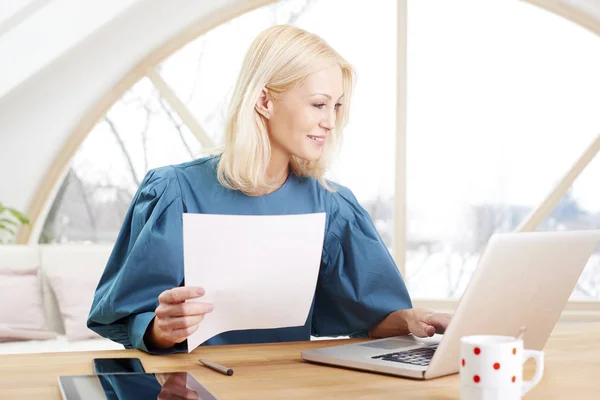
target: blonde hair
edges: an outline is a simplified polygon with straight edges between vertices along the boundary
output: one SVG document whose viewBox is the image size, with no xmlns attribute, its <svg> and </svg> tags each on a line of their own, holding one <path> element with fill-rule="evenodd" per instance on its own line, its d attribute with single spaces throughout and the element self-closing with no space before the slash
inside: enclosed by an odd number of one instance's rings
<svg viewBox="0 0 600 400">
<path fill-rule="evenodd" d="M 254 40 L 246 54 L 236 86 L 229 106 L 226 124 L 225 141 L 218 167 L 218 180 L 226 187 L 247 193 L 274 188 L 267 180 L 267 168 L 269 164 L 271 152 L 266 120 L 254 107 L 264 87 L 274 98 L 291 89 L 308 75 L 338 64 L 342 69 L 344 97 L 343 104 L 336 116 L 336 127 L 330 133 L 320 158 L 311 162 L 292 156 L 290 164 L 293 173 L 300 176 L 310 176 L 316 179 L 328 190 L 333 190 L 324 176 L 339 148 L 343 129 L 347 122 L 350 102 L 355 76 L 352 66 L 318 36 L 292 25 L 276 25 L 265 30 Z"/>
</svg>

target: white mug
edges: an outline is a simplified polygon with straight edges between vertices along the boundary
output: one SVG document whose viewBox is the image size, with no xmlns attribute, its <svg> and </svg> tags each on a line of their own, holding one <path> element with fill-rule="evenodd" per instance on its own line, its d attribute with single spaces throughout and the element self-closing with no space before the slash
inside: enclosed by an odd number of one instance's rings
<svg viewBox="0 0 600 400">
<path fill-rule="evenodd" d="M 544 353 L 541 351 L 525 350 L 522 339 L 509 336 L 478 335 L 461 337 L 461 347 L 459 364 L 460 374 L 460 391 L 462 400 L 507 400 L 520 399 L 541 380 L 543 373 Z M 536 369 L 533 379 L 529 381 L 523 381 L 523 365 L 531 358 L 536 360 Z"/>
</svg>

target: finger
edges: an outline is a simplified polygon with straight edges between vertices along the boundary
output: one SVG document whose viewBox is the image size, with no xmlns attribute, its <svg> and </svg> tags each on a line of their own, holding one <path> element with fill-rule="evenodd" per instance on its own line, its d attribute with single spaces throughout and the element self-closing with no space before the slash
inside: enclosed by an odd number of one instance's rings
<svg viewBox="0 0 600 400">
<path fill-rule="evenodd" d="M 178 287 L 164 291 L 159 295 L 158 299 L 159 303 L 164 303 L 173 304 L 182 303 L 186 300 L 200 297 L 204 295 L 205 293 L 204 289 L 199 287 Z"/>
<path fill-rule="evenodd" d="M 192 316 L 169 318 L 159 318 L 157 322 L 159 328 L 163 331 L 167 331 L 187 328 L 196 325 L 198 325 L 204 318 L 203 314 L 198 316 Z"/>
<path fill-rule="evenodd" d="M 435 315 L 427 316 L 426 323 L 434 327 L 437 333 L 443 334 L 447 328 L 451 318 L 448 314 L 433 314 Z"/>
<path fill-rule="evenodd" d="M 180 343 L 185 340 L 199 328 L 199 324 L 193 326 L 185 328 L 167 331 L 163 333 L 164 337 L 168 340 L 175 343 Z"/>
<path fill-rule="evenodd" d="M 421 322 L 417 322 L 416 326 L 411 329 L 411 333 L 415 336 L 420 337 L 429 337 L 434 335 L 436 329 L 432 326 L 427 324 L 427 323 L 420 321 Z"/>
<path fill-rule="evenodd" d="M 449 320 L 453 317 L 452 316 L 451 314 L 443 313 L 436 313 L 430 316 L 437 318 L 439 318 L 445 320 Z"/>
<path fill-rule="evenodd" d="M 212 303 L 189 302 L 185 303 L 173 304 L 163 303 L 159 304 L 159 305 L 155 311 L 156 316 L 160 318 L 167 318 L 191 316 L 200 316 L 213 311 L 214 307 Z"/>
<path fill-rule="evenodd" d="M 434 335 L 436 332 L 436 328 L 433 326 L 429 325 L 425 327 L 424 332 L 425 330 L 425 335 L 426 337 L 430 337 Z"/>
</svg>

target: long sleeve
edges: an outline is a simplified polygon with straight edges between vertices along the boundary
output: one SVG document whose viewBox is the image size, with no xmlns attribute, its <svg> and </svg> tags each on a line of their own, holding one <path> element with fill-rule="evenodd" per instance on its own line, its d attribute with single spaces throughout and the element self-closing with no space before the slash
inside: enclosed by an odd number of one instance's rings
<svg viewBox="0 0 600 400">
<path fill-rule="evenodd" d="M 363 336 L 376 324 L 396 310 L 412 308 L 411 300 L 404 282 L 393 259 L 378 233 L 370 217 L 347 188 L 341 186 L 331 196 L 322 262 L 316 291 L 313 317 L 312 334 L 316 336 L 339 336 L 344 335 Z"/>
<path fill-rule="evenodd" d="M 184 277 L 183 260 L 182 215 L 184 210 L 180 188 L 175 170 L 170 166 L 148 172 L 136 194 L 128 211 L 112 252 L 95 293 L 93 304 L 88 319 L 88 327 L 103 336 L 122 344 L 127 348 L 134 348 L 153 353 L 169 353 L 186 350 L 188 343 L 184 342 L 170 349 L 158 350 L 148 349 L 143 339 L 147 328 L 155 315 L 154 311 L 158 304 L 158 296 L 162 291 L 182 285 Z"/>
</svg>

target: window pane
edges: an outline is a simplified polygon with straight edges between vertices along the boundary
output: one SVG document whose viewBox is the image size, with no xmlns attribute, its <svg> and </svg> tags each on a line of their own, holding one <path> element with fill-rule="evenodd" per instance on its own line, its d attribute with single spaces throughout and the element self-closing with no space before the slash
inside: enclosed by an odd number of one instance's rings
<svg viewBox="0 0 600 400">
<path fill-rule="evenodd" d="M 132 197 L 147 171 L 155 167 L 192 160 L 199 153 L 200 144 L 161 97 L 148 79 L 144 78 L 131 88 L 108 112 L 91 131 L 70 163 L 69 170 L 46 220 L 40 239 L 40 243 L 63 242 L 111 242 L 115 240 Z"/>
<path fill-rule="evenodd" d="M 600 189 L 598 182 L 600 175 L 600 155 L 598 154 L 576 180 L 568 192 L 553 211 L 543 222 L 538 229 L 539 231 L 574 230 L 600 229 Z M 600 300 L 600 246 L 598 246 L 588 262 L 580 279 L 571 296 L 572 300 Z"/>
<path fill-rule="evenodd" d="M 452 1 L 433 0 L 425 2 L 409 0 L 408 47 L 408 239 L 407 272 L 412 296 L 424 298 L 460 297 L 491 233 L 512 231 L 539 204 L 596 135 L 599 128 L 597 114 L 600 104 L 600 42 L 596 36 L 564 19 L 522 2 L 462 0 Z"/>
</svg>

